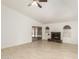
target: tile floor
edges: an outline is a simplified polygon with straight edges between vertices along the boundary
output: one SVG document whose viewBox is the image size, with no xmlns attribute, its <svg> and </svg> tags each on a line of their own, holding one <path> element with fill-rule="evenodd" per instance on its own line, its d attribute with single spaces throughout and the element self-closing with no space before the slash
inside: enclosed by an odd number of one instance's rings
<svg viewBox="0 0 79 59">
<path fill-rule="evenodd" d="M 78 59 L 77 56 L 77 51 L 78 53 L 77 49 L 77 45 L 70 44 L 60 43 L 51 42 L 45 41 L 35 41 L 31 43 L 30 43 L 17 46 L 4 49 L 1 50 L 1 59 Z"/>
</svg>

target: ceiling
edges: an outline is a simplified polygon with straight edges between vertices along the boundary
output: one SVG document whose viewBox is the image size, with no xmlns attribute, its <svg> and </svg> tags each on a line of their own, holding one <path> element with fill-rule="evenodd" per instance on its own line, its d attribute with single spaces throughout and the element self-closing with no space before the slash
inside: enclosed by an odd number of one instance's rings
<svg viewBox="0 0 79 59">
<path fill-rule="evenodd" d="M 2 4 L 14 9 L 19 12 L 25 15 L 33 18 L 34 19 L 46 24 L 47 23 L 55 22 L 64 21 L 77 20 L 77 12 L 78 14 L 77 9 L 77 0 L 47 0 L 49 1 L 44 3 L 44 2 L 39 3 L 44 7 L 40 8 L 35 6 L 29 6 L 31 7 L 26 6 L 29 5 L 27 4 L 33 1 L 31 0 L 2 0 Z"/>
</svg>

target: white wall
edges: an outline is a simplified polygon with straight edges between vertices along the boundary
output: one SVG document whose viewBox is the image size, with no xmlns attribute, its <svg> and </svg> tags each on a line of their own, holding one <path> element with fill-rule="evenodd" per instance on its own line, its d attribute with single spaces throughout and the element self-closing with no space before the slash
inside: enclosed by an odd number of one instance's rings
<svg viewBox="0 0 79 59">
<path fill-rule="evenodd" d="M 48 24 L 43 25 L 43 33 L 44 31 L 43 35 L 43 39 L 46 39 L 47 41 L 47 36 L 45 32 L 45 27 L 48 26 L 50 27 L 50 32 L 56 32 L 54 31 L 58 32 L 61 32 L 61 39 L 62 39 L 64 43 L 68 43 L 77 44 L 78 38 L 78 25 L 77 21 L 70 21 L 66 22 L 60 22 Z M 71 30 L 71 37 L 67 38 L 68 37 L 63 37 L 63 27 L 66 25 L 70 25 L 72 29 Z"/>
<path fill-rule="evenodd" d="M 2 48 L 4 48 L 12 46 L 26 43 L 31 42 L 32 42 L 32 36 L 31 38 L 32 34 L 32 26 L 42 26 L 42 24 L 34 20 L 33 19 L 23 15 L 14 10 L 11 9 L 3 5 L 2 6 L 1 10 L 2 8 L 1 14 L 2 14 L 1 18 L 2 16 L 2 30 L 1 28 L 2 32 L 2 34 L 1 38 L 2 36 L 1 43 Z"/>
<path fill-rule="evenodd" d="M 16 11 L 2 5 L 2 6 L 1 10 L 2 9 L 1 13 L 2 17 L 1 15 L 2 19 L 1 21 L 2 23 L 2 27 L 1 31 L 2 29 L 1 33 L 2 31 L 1 35 L 2 34 L 1 38 L 2 36 L 1 43 L 2 48 L 4 48 L 12 46 L 26 43 L 31 42 L 32 42 L 32 36 L 31 38 L 32 34 L 32 26 L 42 26 L 42 24 L 38 22 L 27 16 L 25 16 L 21 14 Z M 64 25 L 68 25 L 69 24 L 72 28 L 72 37 L 68 40 L 63 39 L 63 38 L 61 35 L 62 38 L 61 39 L 66 43 L 70 43 L 77 44 L 78 39 L 78 35 L 77 32 L 78 34 L 77 27 L 77 21 L 71 21 L 67 22 L 60 22 L 49 24 L 43 24 L 43 36 L 42 34 L 43 38 L 43 39 L 47 39 L 47 37 L 45 33 L 45 27 L 48 26 L 50 27 L 50 32 L 53 31 L 60 31 L 62 34 L 63 36 L 63 27 Z"/>
</svg>

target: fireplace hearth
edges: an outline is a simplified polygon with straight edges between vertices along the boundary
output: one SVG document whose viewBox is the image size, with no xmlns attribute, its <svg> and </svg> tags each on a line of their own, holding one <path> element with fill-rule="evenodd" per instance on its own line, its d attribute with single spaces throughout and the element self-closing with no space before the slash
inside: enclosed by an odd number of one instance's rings
<svg viewBox="0 0 79 59">
<path fill-rule="evenodd" d="M 62 43 L 61 36 L 61 32 L 51 32 L 51 39 L 48 39 L 48 41 L 52 41 L 60 43 Z"/>
</svg>

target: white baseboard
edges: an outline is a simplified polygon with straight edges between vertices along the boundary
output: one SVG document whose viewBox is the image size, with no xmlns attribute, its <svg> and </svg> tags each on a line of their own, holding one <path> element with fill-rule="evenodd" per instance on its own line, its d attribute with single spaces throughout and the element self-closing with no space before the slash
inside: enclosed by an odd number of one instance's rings
<svg viewBox="0 0 79 59">
<path fill-rule="evenodd" d="M 1 49 L 12 47 L 24 44 L 33 42 L 31 41 L 27 41 L 29 42 L 23 42 L 14 44 L 3 46 L 1 46 Z"/>
</svg>

